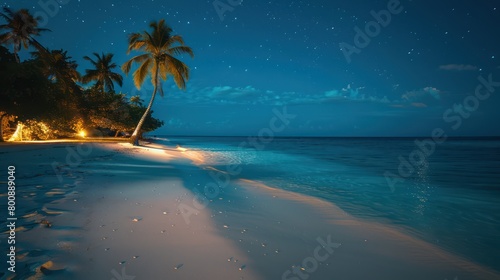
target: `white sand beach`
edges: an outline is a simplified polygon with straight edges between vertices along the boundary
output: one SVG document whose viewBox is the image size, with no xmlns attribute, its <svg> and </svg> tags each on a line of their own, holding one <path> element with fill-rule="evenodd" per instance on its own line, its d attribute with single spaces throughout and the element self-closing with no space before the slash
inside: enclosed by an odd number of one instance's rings
<svg viewBox="0 0 500 280">
<path fill-rule="evenodd" d="M 0 279 L 208 279 L 483 279 L 500 279 L 500 274 L 408 235 L 404 230 L 354 218 L 333 204 L 319 199 L 276 189 L 258 182 L 229 175 L 233 167 L 220 171 L 204 164 L 204 153 L 145 143 L 140 148 L 124 143 L 109 143 L 50 142 L 44 143 L 0 144 L 1 213 L 7 208 L 7 166 L 15 166 L 16 200 L 16 256 L 15 273 L 8 271 L 6 266 L 0 273 Z M 0 241 L 3 264 L 9 247 L 7 243 L 9 232 L 5 226 Z M 205 186 L 220 186 L 207 200 L 200 199 Z M 6 215 L 2 215 L 2 225 L 7 224 Z"/>
</svg>

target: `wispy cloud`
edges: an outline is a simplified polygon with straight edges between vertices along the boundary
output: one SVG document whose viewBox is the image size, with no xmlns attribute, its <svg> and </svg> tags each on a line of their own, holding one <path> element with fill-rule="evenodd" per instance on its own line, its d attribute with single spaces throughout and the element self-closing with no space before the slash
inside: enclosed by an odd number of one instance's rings
<svg viewBox="0 0 500 280">
<path fill-rule="evenodd" d="M 385 96 L 381 97 L 377 97 L 363 93 L 364 87 L 354 87 L 349 83 L 347 86 L 339 90 L 335 89 L 328 91 L 324 92 L 323 97 L 319 99 L 321 103 L 328 102 L 333 102 L 337 100 L 359 101 L 376 102 L 387 103 L 392 102 Z"/>
<path fill-rule="evenodd" d="M 415 107 L 422 108 L 428 107 L 427 104 L 419 102 L 415 102 L 410 104 Z"/>
<path fill-rule="evenodd" d="M 414 101 L 429 98 L 427 97 L 432 97 L 432 98 L 437 100 L 441 99 L 441 97 L 442 91 L 434 87 L 429 86 L 422 89 L 416 90 L 408 91 L 402 95 L 401 99 L 404 101 Z"/>
<path fill-rule="evenodd" d="M 396 108 L 411 108 L 409 107 L 424 108 L 431 106 L 429 105 L 435 104 L 441 99 L 443 95 L 443 91 L 438 89 L 434 87 L 429 86 L 424 88 L 416 90 L 407 91 L 401 95 L 400 99 L 393 100 L 392 104 L 389 106 Z"/>
<path fill-rule="evenodd" d="M 479 68 L 475 66 L 467 64 L 446 64 L 448 65 L 443 65 L 439 66 L 439 69 L 449 71 L 475 71 Z"/>
<path fill-rule="evenodd" d="M 249 85 L 241 87 L 237 87 L 224 85 L 209 87 L 198 88 L 191 86 L 187 92 L 179 92 L 173 89 L 166 92 L 168 98 L 167 102 L 171 103 L 217 105 L 229 104 L 242 105 L 269 105 L 273 106 L 328 103 L 345 102 L 368 102 L 386 104 L 390 105 L 401 104 L 405 107 L 410 106 L 423 107 L 430 103 L 428 99 L 439 100 L 442 92 L 438 89 L 433 87 L 427 87 L 417 90 L 408 91 L 401 95 L 390 98 L 386 95 L 382 96 L 376 96 L 372 94 L 364 87 L 356 87 L 351 84 L 342 87 L 321 92 L 302 92 L 290 91 L 280 92 L 271 90 L 259 89 Z"/>
</svg>

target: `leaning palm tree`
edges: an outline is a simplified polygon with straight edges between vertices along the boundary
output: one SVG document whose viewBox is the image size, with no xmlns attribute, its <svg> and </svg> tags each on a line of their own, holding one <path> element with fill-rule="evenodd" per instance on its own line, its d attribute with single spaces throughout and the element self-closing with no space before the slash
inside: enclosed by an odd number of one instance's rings
<svg viewBox="0 0 500 280">
<path fill-rule="evenodd" d="M 31 45 L 41 52 L 47 51 L 33 36 L 37 36 L 44 31 L 50 31 L 47 29 L 38 27 L 38 22 L 39 18 L 35 18 L 27 9 L 22 9 L 15 12 L 7 7 L 3 7 L 3 12 L 0 12 L 0 17 L 4 17 L 6 24 L 0 25 L 0 30 L 7 30 L 6 32 L 0 35 L 0 44 L 12 45 L 14 54 L 18 63 L 20 62 L 18 54 L 22 46 L 26 49 Z"/>
<path fill-rule="evenodd" d="M 106 90 L 108 92 L 114 92 L 114 82 L 115 82 L 122 87 L 123 77 L 119 74 L 111 71 L 118 66 L 112 62 L 113 54 L 109 53 L 100 55 L 97 53 L 92 53 L 96 57 L 96 61 L 87 56 L 82 57 L 93 65 L 94 69 L 86 69 L 86 74 L 82 78 L 82 83 L 86 84 L 95 81 L 96 88 L 103 92 Z"/>
<path fill-rule="evenodd" d="M 141 33 L 133 33 L 129 35 L 129 41 L 128 54 L 133 50 L 145 52 L 143 54 L 137 55 L 122 65 L 122 69 L 127 75 L 130 71 L 133 63 L 139 64 L 138 68 L 133 74 L 134 85 L 140 90 L 141 86 L 148 75 L 150 75 L 154 89 L 149 103 L 130 139 L 131 143 L 136 146 L 139 144 L 139 139 L 141 128 L 146 118 L 150 112 L 156 95 L 158 90 L 163 97 L 163 91 L 161 85 L 161 80 L 165 81 L 168 76 L 172 76 L 178 88 L 185 89 L 186 82 L 189 78 L 189 70 L 188 66 L 173 56 L 187 54 L 194 56 L 192 49 L 184 44 L 182 37 L 178 35 L 172 35 L 172 29 L 166 24 L 164 18 L 158 22 L 154 21 L 150 23 L 151 33 L 144 31 Z"/>
</svg>

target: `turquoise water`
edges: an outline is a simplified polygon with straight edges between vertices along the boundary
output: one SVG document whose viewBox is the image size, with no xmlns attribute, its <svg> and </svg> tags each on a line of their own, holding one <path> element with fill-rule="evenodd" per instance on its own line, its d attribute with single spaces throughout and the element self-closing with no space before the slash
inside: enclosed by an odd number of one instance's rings
<svg viewBox="0 0 500 280">
<path fill-rule="evenodd" d="M 170 145 L 180 145 L 191 150 L 202 150 L 208 153 L 207 164 L 221 168 L 229 164 L 239 164 L 243 170 L 237 177 L 260 181 L 270 186 L 321 198 L 332 202 L 354 216 L 395 226 L 414 236 L 423 239 L 444 249 L 500 271 L 500 184 L 500 139 L 450 139 L 436 146 L 433 153 L 418 159 L 413 173 L 390 188 L 384 173 L 389 172 L 399 175 L 400 157 L 408 159 L 410 154 L 417 149 L 413 139 L 363 138 L 277 138 L 256 148 L 250 144 L 240 148 L 241 143 L 248 142 L 248 138 L 217 137 L 167 138 Z"/>
</svg>

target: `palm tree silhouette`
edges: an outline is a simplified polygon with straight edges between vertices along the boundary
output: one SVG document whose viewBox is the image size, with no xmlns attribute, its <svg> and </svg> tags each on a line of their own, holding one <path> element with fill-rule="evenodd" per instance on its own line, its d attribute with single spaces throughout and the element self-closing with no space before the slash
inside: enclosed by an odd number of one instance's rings
<svg viewBox="0 0 500 280">
<path fill-rule="evenodd" d="M 113 54 L 109 53 L 100 55 L 97 53 L 92 53 L 96 57 L 96 61 L 87 56 L 83 57 L 87 61 L 91 62 L 95 69 L 85 69 L 86 74 L 82 78 L 82 83 L 86 84 L 93 81 L 97 81 L 95 85 L 101 92 L 107 91 L 108 92 L 114 92 L 114 81 L 121 87 L 123 82 L 123 77 L 117 73 L 111 71 L 118 66 L 112 62 Z"/>
<path fill-rule="evenodd" d="M 48 29 L 38 27 L 38 18 L 33 17 L 27 9 L 22 9 L 15 12 L 7 7 L 3 7 L 4 12 L 0 13 L 0 16 L 4 18 L 7 23 L 0 25 L 0 30 L 6 30 L 8 31 L 0 35 L 0 44 L 13 45 L 13 51 L 17 61 L 19 64 L 20 60 L 18 54 L 22 46 L 26 49 L 31 45 L 41 52 L 48 52 L 33 36 L 37 36 L 44 31 L 51 31 Z"/>
<path fill-rule="evenodd" d="M 49 52 L 33 52 L 32 55 L 40 62 L 41 66 L 42 72 L 47 78 L 55 83 L 62 91 L 72 93 L 78 92 L 79 88 L 76 82 L 80 80 L 80 75 L 77 69 L 77 63 L 71 59 L 71 57 L 67 55 L 67 51 L 61 50 L 53 50 Z"/>
<path fill-rule="evenodd" d="M 168 76 L 172 76 L 178 88 L 185 89 L 186 82 L 189 78 L 189 70 L 188 66 L 173 56 L 187 54 L 194 58 L 193 50 L 184 44 L 182 37 L 178 35 L 172 35 L 172 29 L 166 24 L 164 18 L 158 22 L 154 21 L 150 23 L 151 33 L 144 31 L 141 33 L 133 33 L 129 35 L 129 42 L 128 53 L 134 50 L 144 52 L 144 54 L 137 55 L 122 65 L 122 69 L 127 76 L 131 69 L 133 63 L 140 64 L 138 68 L 133 74 L 134 85 L 140 90 L 141 86 L 148 75 L 151 75 L 152 81 L 154 88 L 150 101 L 145 111 L 131 137 L 130 142 L 137 147 L 141 128 L 147 116 L 150 112 L 156 95 L 158 90 L 163 97 L 163 91 L 161 85 L 161 80 L 165 81 Z"/>
</svg>

